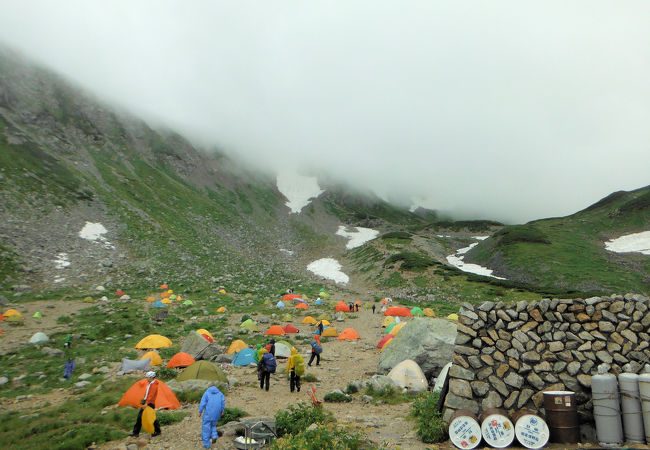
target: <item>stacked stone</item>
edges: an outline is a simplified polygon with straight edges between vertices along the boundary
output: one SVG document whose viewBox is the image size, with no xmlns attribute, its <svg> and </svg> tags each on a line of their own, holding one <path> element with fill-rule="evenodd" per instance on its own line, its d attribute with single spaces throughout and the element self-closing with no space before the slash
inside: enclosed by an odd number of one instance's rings
<svg viewBox="0 0 650 450">
<path fill-rule="evenodd" d="M 600 363 L 610 363 L 613 373 L 620 373 L 624 364 L 629 363 L 637 374 L 646 362 L 650 362 L 650 303 L 648 298 L 637 294 L 628 294 L 584 299 L 545 299 L 531 303 L 524 301 L 509 305 L 487 301 L 476 307 L 464 302 L 459 312 L 458 331 L 451 369 L 449 373 L 449 391 L 445 400 L 445 421 L 449 419 L 456 409 L 467 409 L 477 414 L 490 408 L 502 408 L 513 412 L 525 407 L 542 413 L 544 390 L 568 390 L 576 392 L 576 402 L 583 421 L 592 421 L 591 378 Z"/>
</svg>

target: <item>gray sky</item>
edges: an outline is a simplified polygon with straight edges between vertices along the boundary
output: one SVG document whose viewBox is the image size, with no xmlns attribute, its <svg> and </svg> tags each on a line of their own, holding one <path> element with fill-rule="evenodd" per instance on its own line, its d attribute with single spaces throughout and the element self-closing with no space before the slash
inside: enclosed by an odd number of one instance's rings
<svg viewBox="0 0 650 450">
<path fill-rule="evenodd" d="M 213 144 L 261 167 L 290 167 L 300 171 L 325 172 L 395 198 L 424 197 L 426 206 L 454 212 L 460 217 L 482 217 L 514 222 L 571 214 L 612 192 L 650 185 L 650 1 L 499 1 L 371 0 L 293 1 L 33 0 L 0 0 L 0 41 L 68 76 L 103 97 L 151 120 L 164 122 L 198 143 Z"/>
</svg>

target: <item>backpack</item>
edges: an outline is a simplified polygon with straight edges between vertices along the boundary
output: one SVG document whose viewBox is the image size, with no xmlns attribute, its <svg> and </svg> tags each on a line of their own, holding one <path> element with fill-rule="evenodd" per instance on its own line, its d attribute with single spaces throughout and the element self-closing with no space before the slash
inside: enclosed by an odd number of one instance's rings
<svg viewBox="0 0 650 450">
<path fill-rule="evenodd" d="M 266 370 L 270 373 L 274 373 L 276 372 L 277 364 L 275 357 L 270 353 L 265 353 L 262 358 L 262 363 Z"/>
<path fill-rule="evenodd" d="M 297 377 L 298 376 L 303 376 L 305 372 L 305 364 L 304 359 L 301 355 L 297 354 L 293 356 L 294 366 L 294 371 Z"/>
<path fill-rule="evenodd" d="M 310 343 L 312 348 L 316 354 L 321 354 L 323 350 L 322 346 L 315 340 L 314 340 Z"/>
</svg>

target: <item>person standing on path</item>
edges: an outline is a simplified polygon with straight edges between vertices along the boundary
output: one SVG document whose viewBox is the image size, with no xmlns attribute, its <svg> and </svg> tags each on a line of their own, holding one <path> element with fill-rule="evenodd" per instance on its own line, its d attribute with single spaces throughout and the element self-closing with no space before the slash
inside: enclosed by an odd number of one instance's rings
<svg viewBox="0 0 650 450">
<path fill-rule="evenodd" d="M 260 374 L 260 389 L 266 388 L 265 389 L 267 392 L 269 389 L 270 381 L 270 377 L 271 373 L 275 373 L 277 365 L 277 362 L 273 354 L 269 353 L 264 353 L 260 362 L 258 371 Z"/>
<path fill-rule="evenodd" d="M 307 366 L 311 366 L 312 363 L 315 357 L 316 359 L 316 366 L 319 366 L 320 360 L 320 355 L 323 350 L 322 346 L 320 342 L 320 335 L 316 334 L 314 340 L 310 343 L 312 348 L 311 349 L 311 355 Z"/>
<path fill-rule="evenodd" d="M 372 311 L 374 315 L 375 313 L 375 311 L 376 307 L 373 303 L 372 307 Z"/>
<path fill-rule="evenodd" d="M 76 367 L 74 360 L 71 358 L 69 358 L 65 365 L 64 369 L 64 373 L 63 377 L 66 379 L 70 379 L 73 371 Z"/>
<path fill-rule="evenodd" d="M 145 405 L 155 409 L 155 403 L 157 396 L 159 383 L 156 379 L 156 372 L 150 371 L 145 374 L 145 376 L 148 382 L 144 397 L 141 401 L 142 406 L 140 409 L 132 433 L 128 436 L 134 437 L 138 437 L 142 426 L 142 417 Z M 151 437 L 159 436 L 161 433 L 160 425 L 157 417 L 154 423 L 154 432 Z"/>
<path fill-rule="evenodd" d="M 290 392 L 294 392 L 294 387 L 299 393 L 301 388 L 301 376 L 304 375 L 305 369 L 304 360 L 302 355 L 298 354 L 296 348 L 292 346 L 291 351 L 291 356 L 288 358 L 286 371 L 290 376 Z"/>
<path fill-rule="evenodd" d="M 210 448 L 211 443 L 215 443 L 219 436 L 217 431 L 216 426 L 225 409 L 225 397 L 221 391 L 212 382 L 202 396 L 199 406 L 199 418 L 202 418 L 202 426 L 201 437 L 204 448 Z"/>
<path fill-rule="evenodd" d="M 318 335 L 322 335 L 323 329 L 323 324 L 322 320 L 318 322 L 317 329 L 317 333 Z"/>
</svg>

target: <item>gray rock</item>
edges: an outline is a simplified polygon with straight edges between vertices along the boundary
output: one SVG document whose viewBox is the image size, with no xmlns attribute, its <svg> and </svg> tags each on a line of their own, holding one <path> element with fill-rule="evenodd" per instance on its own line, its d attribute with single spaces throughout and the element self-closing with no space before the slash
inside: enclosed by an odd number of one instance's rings
<svg viewBox="0 0 650 450">
<path fill-rule="evenodd" d="M 488 379 L 493 388 L 497 390 L 498 392 L 504 396 L 506 396 L 509 394 L 510 390 L 506 385 L 503 380 L 493 375 L 488 378 Z"/>
<path fill-rule="evenodd" d="M 492 391 L 488 393 L 487 397 L 482 400 L 481 405 L 483 411 L 488 409 L 495 408 L 499 408 L 503 405 L 503 401 L 501 397 L 497 392 Z"/>
<path fill-rule="evenodd" d="M 519 389 L 523 386 L 524 380 L 521 376 L 513 372 L 511 372 L 505 377 L 504 381 L 506 384 L 511 386 L 517 389 Z"/>
<path fill-rule="evenodd" d="M 389 377 L 384 375 L 374 375 L 365 383 L 376 391 L 380 391 L 383 389 L 388 387 L 393 388 L 397 388 L 397 386 L 393 380 Z"/>
<path fill-rule="evenodd" d="M 473 414 L 478 414 L 479 410 L 479 405 L 477 401 L 462 397 L 456 395 L 452 393 L 448 393 L 447 397 L 446 395 L 444 406 L 451 409 L 466 409 L 470 410 Z"/>
<path fill-rule="evenodd" d="M 469 382 L 465 380 L 452 378 L 449 382 L 449 392 L 454 394 L 460 397 L 469 398 L 469 399 L 473 398 L 472 389 Z"/>
<path fill-rule="evenodd" d="M 1 377 L 0 378 L 0 386 L 7 384 L 9 381 L 8 377 L 4 376 L 3 376 Z"/>
<path fill-rule="evenodd" d="M 453 378 L 458 378 L 470 381 L 474 380 L 475 376 L 474 372 L 470 370 L 465 369 L 457 365 L 452 365 L 452 366 L 449 372 L 449 376 Z"/>
<path fill-rule="evenodd" d="M 474 393 L 476 397 L 483 397 L 489 390 L 490 386 L 487 382 L 479 381 L 475 381 L 471 383 L 470 382 L 472 390 Z"/>
<path fill-rule="evenodd" d="M 74 384 L 75 389 L 76 388 L 83 388 L 91 384 L 89 381 L 81 381 Z"/>
</svg>

